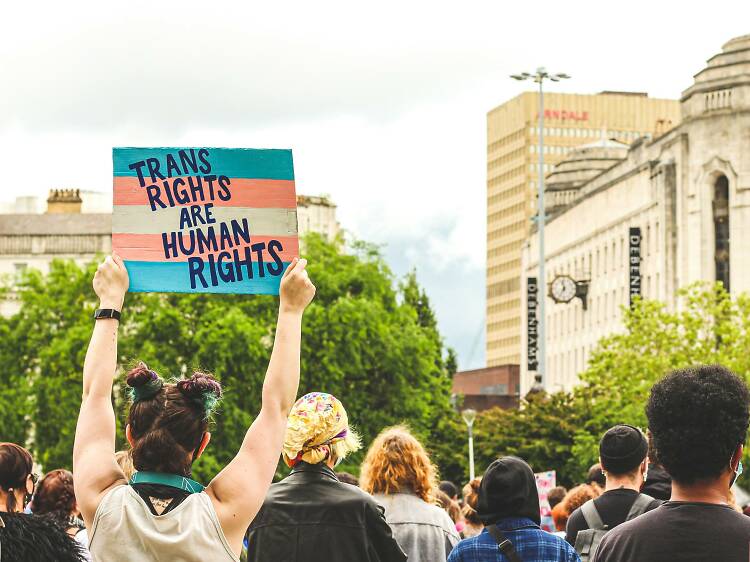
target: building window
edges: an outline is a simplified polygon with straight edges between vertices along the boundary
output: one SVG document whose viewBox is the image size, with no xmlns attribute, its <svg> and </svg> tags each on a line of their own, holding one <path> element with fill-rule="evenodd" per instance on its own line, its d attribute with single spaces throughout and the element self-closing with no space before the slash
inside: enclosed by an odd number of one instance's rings
<svg viewBox="0 0 750 562">
<path fill-rule="evenodd" d="M 713 217 L 714 223 L 715 245 L 714 259 L 715 261 L 715 278 L 723 284 L 726 291 L 730 291 L 730 273 L 729 246 L 730 242 L 729 231 L 729 204 L 728 206 L 729 188 L 728 180 L 725 175 L 721 175 L 717 179 L 714 185 L 713 202 Z"/>
</svg>

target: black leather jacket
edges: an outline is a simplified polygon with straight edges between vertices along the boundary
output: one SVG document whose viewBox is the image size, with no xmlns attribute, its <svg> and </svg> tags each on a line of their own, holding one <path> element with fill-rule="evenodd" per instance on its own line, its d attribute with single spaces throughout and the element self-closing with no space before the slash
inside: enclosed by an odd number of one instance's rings
<svg viewBox="0 0 750 562">
<path fill-rule="evenodd" d="M 383 514 L 383 510 L 370 495 L 352 485 L 341 483 L 329 467 L 323 464 L 313 465 L 301 462 L 286 479 L 271 486 L 263 504 L 248 530 L 248 562 L 405 562 L 407 558 L 393 536 Z"/>
</svg>

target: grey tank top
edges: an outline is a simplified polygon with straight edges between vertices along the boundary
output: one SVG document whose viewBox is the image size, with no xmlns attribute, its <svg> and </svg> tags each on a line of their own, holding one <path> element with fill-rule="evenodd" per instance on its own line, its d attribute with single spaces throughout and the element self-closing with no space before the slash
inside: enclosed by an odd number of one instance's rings
<svg viewBox="0 0 750 562">
<path fill-rule="evenodd" d="M 114 487 L 105 495 L 97 509 L 91 529 L 89 547 L 94 562 L 201 562 L 205 561 L 238 562 L 239 558 L 232 551 L 227 541 L 210 498 L 205 492 L 192 494 L 172 510 L 161 515 L 154 515 L 137 492 L 127 485 Z"/>
</svg>

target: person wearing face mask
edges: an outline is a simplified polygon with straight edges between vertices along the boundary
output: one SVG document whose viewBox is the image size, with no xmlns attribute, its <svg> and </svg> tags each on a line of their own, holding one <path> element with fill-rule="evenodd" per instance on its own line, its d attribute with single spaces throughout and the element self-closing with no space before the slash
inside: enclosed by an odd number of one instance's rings
<svg viewBox="0 0 750 562">
<path fill-rule="evenodd" d="M 571 513 L 566 526 L 566 538 L 570 544 L 574 546 L 584 562 L 593 558 L 599 543 L 604 535 L 610 530 L 623 523 L 659 506 L 661 502 L 639 491 L 646 477 L 648 466 L 648 443 L 642 431 L 630 425 L 618 425 L 609 429 L 600 440 L 600 462 L 605 479 L 604 492 L 596 499 L 590 500 Z"/>
<path fill-rule="evenodd" d="M 745 381 L 724 367 L 713 365 L 678 370 L 668 375 L 652 387 L 646 408 L 649 427 L 660 463 L 672 478 L 671 499 L 650 512 L 619 526 L 602 539 L 595 562 L 657 562 L 672 560 L 683 562 L 702 561 L 747 562 L 750 557 L 750 518 L 733 510 L 728 504 L 729 489 L 742 472 L 741 458 L 750 418 L 750 395 Z"/>
<path fill-rule="evenodd" d="M 261 508 L 247 531 L 245 544 L 247 562 L 406 562 L 406 556 L 397 543 L 385 518 L 383 508 L 368 494 L 356 486 L 340 482 L 333 469 L 350 454 L 360 449 L 360 438 L 349 425 L 347 413 L 339 400 L 327 393 L 312 392 L 299 399 L 289 413 L 282 452 L 283 461 L 293 470 L 284 480 L 271 485 Z"/>
<path fill-rule="evenodd" d="M 31 515 L 22 513 L 33 494 L 37 476 L 33 473 L 33 459 L 28 450 L 15 443 L 0 443 L 0 561 L 5 562 L 39 562 L 53 560 L 57 562 L 85 562 L 84 548 L 67 534 L 64 526 L 58 524 L 54 518 L 41 515 Z"/>
</svg>

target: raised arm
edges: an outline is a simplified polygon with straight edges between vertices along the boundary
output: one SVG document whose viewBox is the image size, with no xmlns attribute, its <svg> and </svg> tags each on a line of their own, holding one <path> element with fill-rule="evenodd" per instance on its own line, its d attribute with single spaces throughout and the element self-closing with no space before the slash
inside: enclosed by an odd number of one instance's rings
<svg viewBox="0 0 750 562">
<path fill-rule="evenodd" d="M 281 281 L 280 292 L 280 305 L 274 346 L 263 386 L 261 411 L 247 432 L 237 456 L 212 481 L 207 488 L 218 514 L 221 525 L 230 545 L 235 551 L 239 552 L 246 529 L 261 506 L 274 475 L 283 443 L 288 413 L 296 398 L 299 382 L 300 366 L 301 325 L 303 312 L 315 294 L 315 288 L 309 279 L 306 270 L 306 260 L 295 260 L 289 266 Z"/>
<path fill-rule="evenodd" d="M 87 526 L 92 524 L 95 512 L 102 497 L 110 488 L 119 483 L 126 483 L 126 478 L 115 461 L 115 417 L 111 398 L 113 381 L 117 364 L 117 334 L 119 321 L 114 319 L 101 319 L 94 322 L 94 329 L 84 362 L 82 402 L 76 429 L 73 456 L 73 463 L 76 498 Z M 100 301 L 100 308 L 121 311 L 129 282 L 127 271 L 120 257 L 113 253 L 99 266 L 93 280 L 94 289 Z"/>
</svg>

